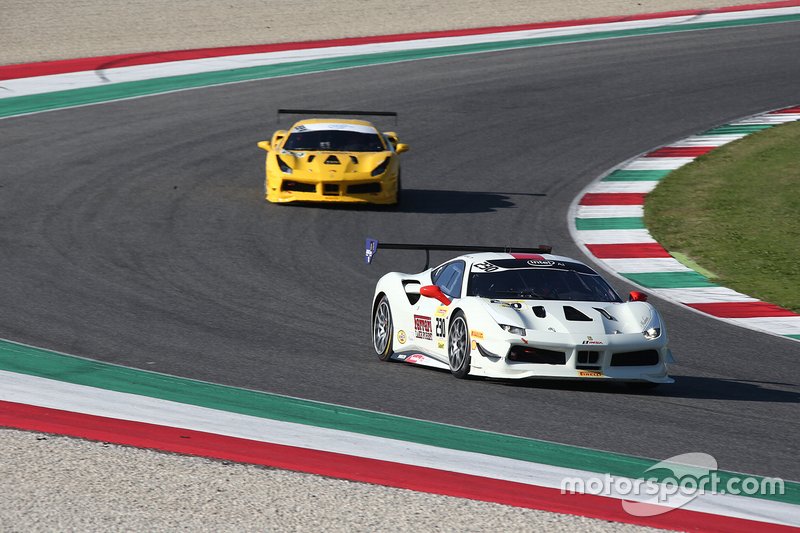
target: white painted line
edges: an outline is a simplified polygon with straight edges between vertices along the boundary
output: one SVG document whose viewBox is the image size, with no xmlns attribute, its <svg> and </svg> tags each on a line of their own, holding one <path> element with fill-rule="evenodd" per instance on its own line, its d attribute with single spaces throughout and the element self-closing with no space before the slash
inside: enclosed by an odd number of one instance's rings
<svg viewBox="0 0 800 533">
<path fill-rule="evenodd" d="M 587 206 L 579 205 L 576 212 L 577 218 L 605 218 L 628 217 L 644 217 L 643 205 L 625 205 L 617 206 L 613 205 Z M 592 190 L 587 192 L 594 192 L 593 188 Z"/>
<path fill-rule="evenodd" d="M 668 145 L 671 147 L 718 147 L 742 138 L 748 134 L 722 134 L 724 135 L 693 136 L 681 141 Z"/>
<path fill-rule="evenodd" d="M 790 317 L 776 317 L 742 318 L 734 318 L 726 319 L 741 326 L 758 329 L 782 335 L 800 335 L 800 316 L 794 316 Z"/>
<path fill-rule="evenodd" d="M 592 188 L 592 193 L 642 193 L 646 194 L 652 191 L 658 185 L 659 181 L 602 181 Z"/>
<path fill-rule="evenodd" d="M 695 303 L 720 303 L 743 302 L 754 302 L 759 300 L 725 287 L 699 287 L 697 288 L 673 289 L 656 289 L 652 291 L 656 294 L 666 298 L 688 304 Z"/>
<path fill-rule="evenodd" d="M 579 230 L 577 233 L 581 241 L 587 244 L 615 244 L 638 243 L 654 243 L 656 242 L 646 229 L 640 229 L 636 230 Z"/>
<path fill-rule="evenodd" d="M 671 258 L 658 258 L 642 259 L 635 258 L 631 259 L 604 259 L 600 260 L 611 269 L 621 273 L 667 272 L 677 272 L 694 271 L 675 259 Z"/>
<path fill-rule="evenodd" d="M 620 168 L 620 170 L 675 170 L 693 161 L 696 158 L 688 157 L 661 158 L 659 157 L 643 157 L 632 162 Z"/>
<path fill-rule="evenodd" d="M 791 119 L 795 121 L 800 120 L 800 113 L 768 113 L 765 115 L 771 117 L 778 116 L 791 117 L 793 118 Z"/>
<path fill-rule="evenodd" d="M 796 115 L 788 114 L 777 114 L 771 115 L 767 114 L 756 117 L 745 119 L 732 123 L 732 125 L 770 125 L 779 124 L 796 121 L 797 120 Z"/>
</svg>

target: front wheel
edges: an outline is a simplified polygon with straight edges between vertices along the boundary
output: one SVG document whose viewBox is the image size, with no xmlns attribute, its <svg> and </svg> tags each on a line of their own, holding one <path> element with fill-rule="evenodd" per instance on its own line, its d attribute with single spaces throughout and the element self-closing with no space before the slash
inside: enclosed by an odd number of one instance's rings
<svg viewBox="0 0 800 533">
<path fill-rule="evenodd" d="M 457 378 L 463 379 L 469 375 L 471 358 L 470 350 L 471 350 L 468 326 L 465 317 L 461 311 L 457 311 L 450 326 L 448 348 L 448 360 L 451 373 Z"/>
<path fill-rule="evenodd" d="M 390 306 L 386 296 L 382 296 L 374 312 L 372 328 L 373 346 L 375 351 L 379 358 L 383 361 L 389 360 L 393 353 L 393 324 Z"/>
</svg>

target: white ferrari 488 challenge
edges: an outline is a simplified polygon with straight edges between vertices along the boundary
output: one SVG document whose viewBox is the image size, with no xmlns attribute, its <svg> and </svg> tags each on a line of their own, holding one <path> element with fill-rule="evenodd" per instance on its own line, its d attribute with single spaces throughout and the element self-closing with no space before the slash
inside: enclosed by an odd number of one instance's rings
<svg viewBox="0 0 800 533">
<path fill-rule="evenodd" d="M 469 252 L 433 268 L 428 268 L 417 274 L 390 272 L 378 280 L 372 303 L 372 338 L 374 350 L 380 358 L 446 369 L 458 378 L 477 376 L 496 378 L 549 378 L 615 380 L 645 387 L 674 382 L 667 374 L 667 364 L 674 362 L 668 343 L 666 328 L 660 315 L 641 292 L 632 292 L 626 303 L 595 270 L 576 260 L 551 254 L 551 247 L 525 248 L 381 243 L 369 238 L 366 245 L 366 261 L 370 263 L 378 249 L 441 250 Z"/>
</svg>

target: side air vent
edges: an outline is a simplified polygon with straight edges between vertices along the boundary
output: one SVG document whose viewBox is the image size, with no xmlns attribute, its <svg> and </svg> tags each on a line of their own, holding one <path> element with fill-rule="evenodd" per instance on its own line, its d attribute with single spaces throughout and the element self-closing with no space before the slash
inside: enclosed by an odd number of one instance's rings
<svg viewBox="0 0 800 533">
<path fill-rule="evenodd" d="M 413 294 L 405 293 L 411 305 L 415 305 L 420 299 L 420 294 Z M 417 280 L 403 280 L 402 283 L 404 290 L 407 285 L 412 284 L 416 284 L 421 283 Z"/>
<path fill-rule="evenodd" d="M 304 183 L 287 180 L 282 181 L 281 189 L 282 191 L 301 192 L 316 192 L 316 185 L 312 183 Z"/>
<path fill-rule="evenodd" d="M 569 306 L 564 306 L 565 318 L 570 321 L 593 321 L 593 319 L 573 307 Z"/>
<path fill-rule="evenodd" d="M 325 160 L 324 164 L 333 165 L 340 165 L 341 163 L 337 156 L 333 155 L 331 155 Z"/>
<path fill-rule="evenodd" d="M 539 318 L 545 318 L 546 316 L 546 311 L 544 307 L 542 306 L 533 306 L 532 309 L 534 313 L 535 316 Z"/>
<path fill-rule="evenodd" d="M 507 356 L 507 360 L 511 362 L 529 363 L 559 365 L 566 365 L 566 353 L 561 351 L 548 350 L 531 346 L 526 346 L 518 345 L 511 348 Z"/>
<path fill-rule="evenodd" d="M 377 193 L 381 192 L 381 184 L 378 182 L 372 182 L 374 183 L 369 183 L 352 185 L 348 186 L 347 189 L 348 194 L 358 194 Z"/>
<path fill-rule="evenodd" d="M 659 353 L 655 350 L 642 350 L 642 351 L 615 353 L 612 356 L 610 366 L 650 366 L 658 364 L 659 360 Z"/>
</svg>

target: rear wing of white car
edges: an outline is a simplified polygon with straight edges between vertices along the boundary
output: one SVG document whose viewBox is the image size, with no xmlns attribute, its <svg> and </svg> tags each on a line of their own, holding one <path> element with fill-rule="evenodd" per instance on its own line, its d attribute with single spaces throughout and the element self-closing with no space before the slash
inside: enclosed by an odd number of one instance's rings
<svg viewBox="0 0 800 533">
<path fill-rule="evenodd" d="M 367 238 L 365 245 L 365 262 L 370 265 L 374 257 L 377 252 L 378 248 L 388 249 L 409 250 L 424 250 L 426 253 L 426 262 L 423 270 L 428 270 L 430 261 L 430 251 L 483 252 L 548 254 L 552 252 L 552 246 L 548 245 L 539 245 L 539 247 L 533 248 L 501 246 L 454 245 L 430 244 L 392 243 L 379 242 L 377 239 Z"/>
</svg>

